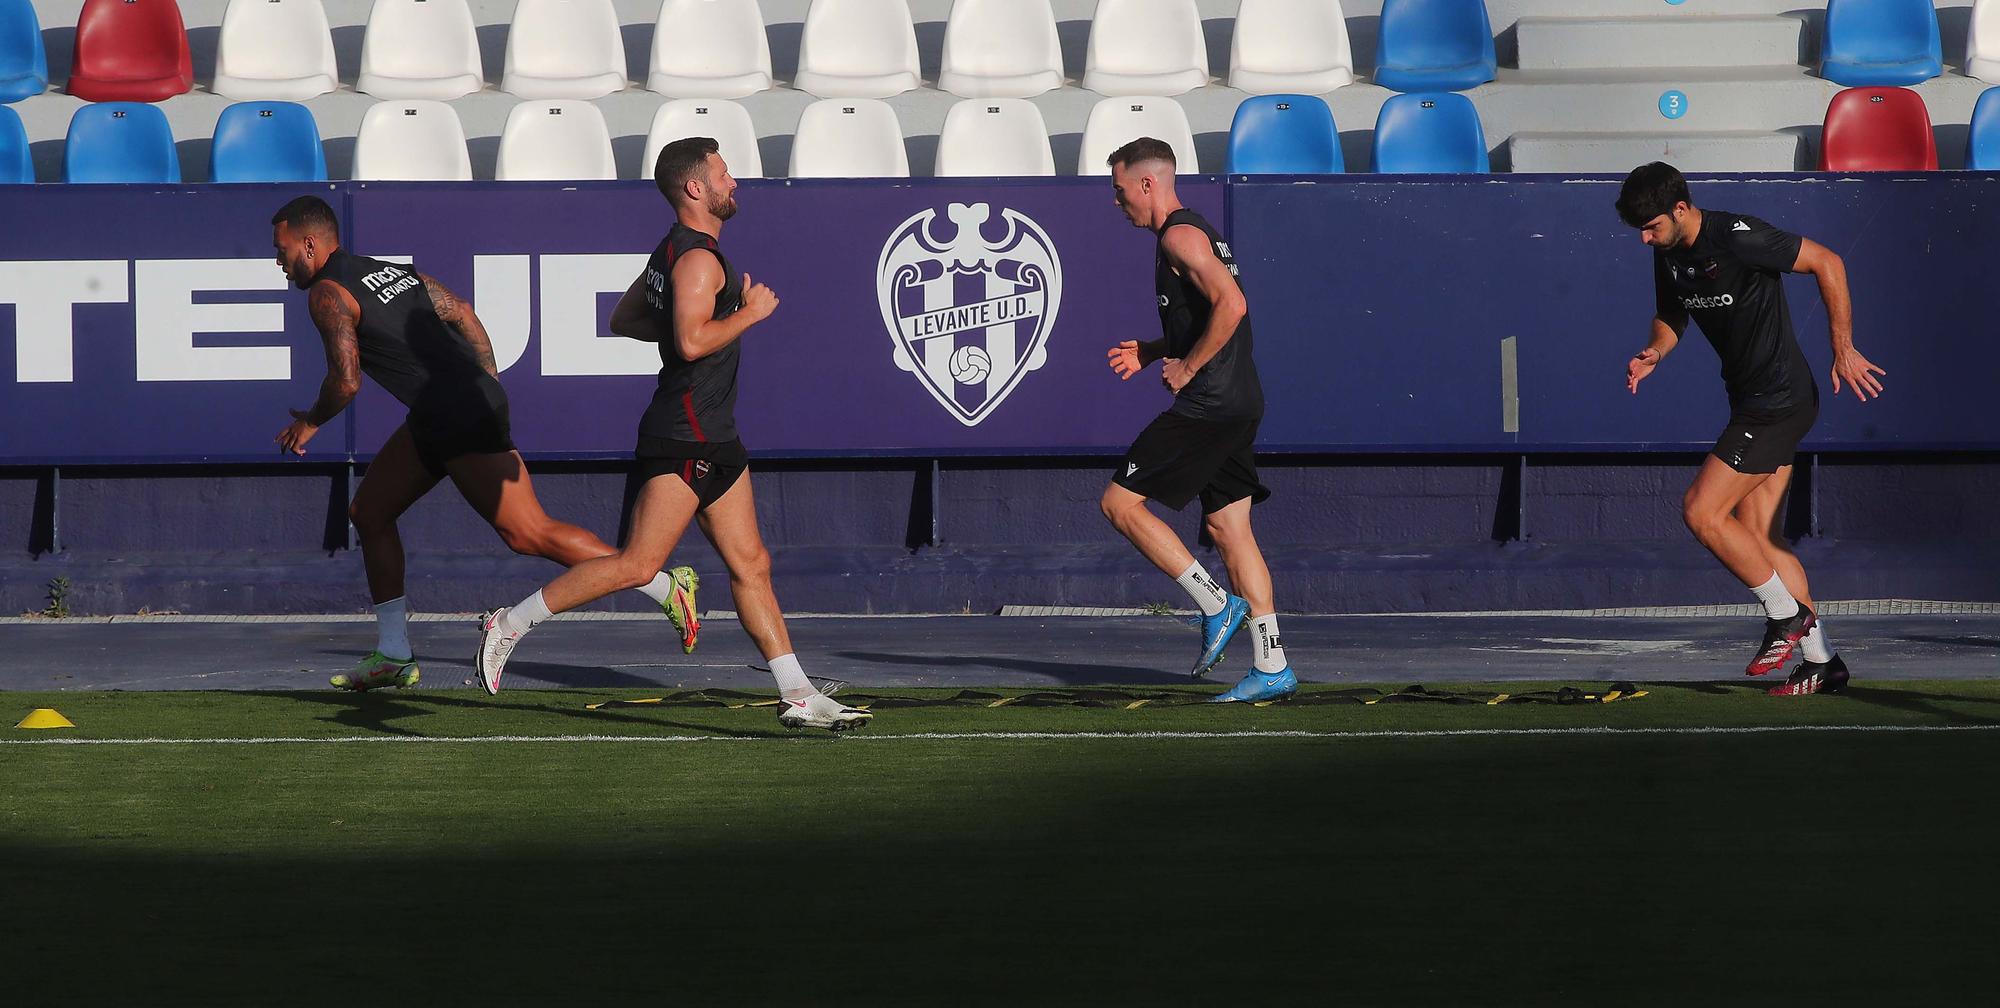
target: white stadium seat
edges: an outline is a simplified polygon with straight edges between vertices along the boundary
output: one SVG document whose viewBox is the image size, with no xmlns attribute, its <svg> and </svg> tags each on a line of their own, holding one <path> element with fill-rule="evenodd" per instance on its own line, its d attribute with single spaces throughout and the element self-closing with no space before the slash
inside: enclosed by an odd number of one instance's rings
<svg viewBox="0 0 2000 1008">
<path fill-rule="evenodd" d="M 942 127 L 934 174 L 939 177 L 970 177 L 1051 176 L 1056 173 L 1044 119 L 1035 104 L 1019 98 L 981 98 L 963 100 L 951 108 Z"/>
<path fill-rule="evenodd" d="M 713 138 L 732 176 L 740 179 L 764 177 L 757 135 L 748 111 L 734 102 L 721 99 L 682 99 L 668 102 L 659 109 L 651 124 L 637 178 L 651 179 L 660 150 L 669 143 L 682 138 L 700 136 Z"/>
<path fill-rule="evenodd" d="M 1353 82 L 1354 77 L 1351 47 L 1340 0 L 1242 0 L 1233 35 L 1229 86 L 1255 95 L 1292 94 L 1320 95 Z"/>
<path fill-rule="evenodd" d="M 508 34 L 501 90 L 529 99 L 585 99 L 600 97 L 626 88 L 624 48 L 617 14 L 610 0 L 519 0 Z"/>
<path fill-rule="evenodd" d="M 339 80 L 329 23 L 319 0 L 230 0 L 218 35 L 213 93 L 233 99 L 299 101 L 339 89 Z"/>
<path fill-rule="evenodd" d="M 1208 84 L 1208 62 L 1200 15 L 1194 0 L 1099 0 L 1090 30 L 1083 87 L 1104 95 L 1176 95 Z"/>
<path fill-rule="evenodd" d="M 1049 0 L 956 0 L 951 10 L 944 37 L 939 88 L 965 98 L 1029 98 L 1063 86 L 1063 64 L 1056 22 Z"/>
<path fill-rule="evenodd" d="M 769 45 L 764 19 L 757 0 L 664 0 L 655 27 L 646 89 L 677 98 L 740 98 L 774 87 Z"/>
<path fill-rule="evenodd" d="M 1976 0 L 1971 15 L 1964 69 L 1965 74 L 1990 84 L 2000 84 L 2000 0 Z"/>
<path fill-rule="evenodd" d="M 448 100 L 478 91 L 485 85 L 475 24 L 465 0 L 375 0 L 368 17 L 356 90 L 381 98 Z"/>
<path fill-rule="evenodd" d="M 811 104 L 803 113 L 793 140 L 790 176 L 796 178 L 858 178 L 907 177 L 910 173 L 900 123 L 893 109 L 883 101 L 871 99 L 826 99 Z"/>
<path fill-rule="evenodd" d="M 1106 160 L 1112 152 L 1133 140 L 1147 136 L 1169 143 L 1174 151 L 1179 175 L 1199 172 L 1191 128 L 1184 109 L 1170 97 L 1118 97 L 1104 99 L 1093 107 L 1084 130 L 1077 174 L 1085 176 L 1103 176 L 1111 174 Z"/>
<path fill-rule="evenodd" d="M 496 178 L 502 181 L 525 180 L 611 180 L 617 177 L 608 129 L 600 111 L 588 101 L 572 99 L 547 99 L 522 102 L 511 111 L 504 126 L 498 153 Z"/>
<path fill-rule="evenodd" d="M 461 121 L 450 105 L 432 99 L 376 103 L 365 113 L 355 141 L 353 180 L 469 181 L 472 177 L 469 156 Z"/>
<path fill-rule="evenodd" d="M 918 87 L 921 81 L 914 25 L 906 0 L 813 0 L 806 17 L 794 87 L 822 98 L 887 98 Z"/>
</svg>

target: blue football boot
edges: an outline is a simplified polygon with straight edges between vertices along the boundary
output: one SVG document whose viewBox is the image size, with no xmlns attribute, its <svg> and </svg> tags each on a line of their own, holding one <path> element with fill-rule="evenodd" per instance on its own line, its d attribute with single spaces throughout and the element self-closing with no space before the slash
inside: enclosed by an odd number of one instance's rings
<svg viewBox="0 0 2000 1008">
<path fill-rule="evenodd" d="M 1298 689 L 1299 683 L 1293 670 L 1288 666 L 1276 673 L 1265 673 L 1253 670 L 1248 673 L 1234 686 L 1224 693 L 1210 698 L 1207 702 L 1214 703 L 1244 702 L 1251 703 L 1280 700 L 1290 696 Z"/>
<path fill-rule="evenodd" d="M 1249 608 L 1245 600 L 1232 594 L 1228 596 L 1223 611 L 1213 616 L 1204 616 L 1200 618 L 1203 648 L 1200 656 L 1190 675 L 1197 678 L 1204 676 L 1222 657 L 1225 647 L 1247 620 Z"/>
</svg>

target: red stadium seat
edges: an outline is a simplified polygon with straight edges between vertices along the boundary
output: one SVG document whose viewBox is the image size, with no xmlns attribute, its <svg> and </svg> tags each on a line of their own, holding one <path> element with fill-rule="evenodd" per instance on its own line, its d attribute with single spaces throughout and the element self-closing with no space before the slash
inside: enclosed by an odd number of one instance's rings
<svg viewBox="0 0 2000 1008">
<path fill-rule="evenodd" d="M 1916 92 L 1900 87 L 1860 87 L 1839 91 L 1830 103 L 1824 123 L 1819 164 L 1820 171 L 1909 171 L 1938 169 L 1935 139 L 1925 103 Z"/>
<path fill-rule="evenodd" d="M 190 51 L 182 17 L 175 0 L 86 0 L 78 19 L 68 93 L 90 101 L 126 101 L 155 102 L 190 91 L 193 81 Z"/>
</svg>

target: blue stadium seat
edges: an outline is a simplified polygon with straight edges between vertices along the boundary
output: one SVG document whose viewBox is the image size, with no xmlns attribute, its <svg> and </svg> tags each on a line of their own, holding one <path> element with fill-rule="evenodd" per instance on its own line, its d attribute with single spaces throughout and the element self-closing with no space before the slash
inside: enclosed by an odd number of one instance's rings
<svg viewBox="0 0 2000 1008">
<path fill-rule="evenodd" d="M 17 113 L 4 105 L 0 105 L 0 184 L 12 184 L 33 183 L 35 179 L 29 145 L 24 126 Z"/>
<path fill-rule="evenodd" d="M 2000 86 L 1985 90 L 1979 98 L 1971 117 L 1965 168 L 1976 170 L 2000 171 Z"/>
<path fill-rule="evenodd" d="M 280 101 L 253 101 L 233 104 L 224 109 L 217 123 L 210 151 L 210 180 L 216 182 L 269 182 L 326 181 L 327 173 L 321 139 L 311 112 L 302 104 Z"/>
<path fill-rule="evenodd" d="M 1497 62 L 1489 17 L 1483 0 L 1385 0 L 1380 18 L 1377 66 L 1373 81 L 1382 87 L 1404 92 L 1465 90 L 1495 79 Z"/>
<path fill-rule="evenodd" d="M 1230 128 L 1228 171 L 1233 174 L 1324 174 L 1345 172 L 1338 131 L 1328 105 L 1318 97 L 1280 94 L 1248 98 L 1239 105 Z"/>
<path fill-rule="evenodd" d="M 165 114 L 155 105 L 136 102 L 105 102 L 82 105 L 73 115 L 64 146 L 63 181 L 71 183 L 180 183 L 181 175 L 174 140 Z"/>
<path fill-rule="evenodd" d="M 47 91 L 49 73 L 39 23 L 31 0 L 0 0 L 0 102 L 11 103 Z"/>
<path fill-rule="evenodd" d="M 1394 95 L 1382 106 L 1373 135 L 1373 171 L 1385 173 L 1485 173 L 1490 171 L 1489 153 L 1475 106 L 1462 94 L 1441 92 Z"/>
<path fill-rule="evenodd" d="M 1939 24 L 1932 0 L 1829 0 L 1822 43 L 1822 77 L 1845 86 L 1901 86 L 1915 84 L 1938 76 L 1943 72 Z"/>
</svg>

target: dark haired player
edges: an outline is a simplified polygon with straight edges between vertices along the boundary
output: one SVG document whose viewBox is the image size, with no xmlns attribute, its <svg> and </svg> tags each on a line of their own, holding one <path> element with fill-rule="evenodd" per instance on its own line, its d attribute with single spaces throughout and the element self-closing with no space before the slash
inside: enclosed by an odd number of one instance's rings
<svg viewBox="0 0 2000 1008">
<path fill-rule="evenodd" d="M 1744 214 L 1695 208 L 1681 172 L 1656 161 L 1633 170 L 1623 184 L 1615 208 L 1653 250 L 1656 310 L 1650 343 L 1627 364 L 1626 385 L 1632 393 L 1676 346 L 1691 317 L 1718 353 L 1731 407 L 1730 419 L 1685 496 L 1683 516 L 1696 538 L 1755 594 L 1767 614 L 1765 633 L 1745 673 L 1756 677 L 1785 667 L 1798 649 L 1806 659 L 1772 695 L 1804 695 L 1841 690 L 1850 677 L 1816 616 L 1803 567 L 1778 534 L 1777 517 L 1790 481 L 1795 450 L 1818 417 L 1818 388 L 1794 333 L 1781 275 L 1788 272 L 1813 274 L 1826 307 L 1833 351 L 1831 378 L 1836 396 L 1845 382 L 1862 402 L 1881 394 L 1884 371 L 1863 357 L 1853 344 L 1849 293 L 1843 259 L 1823 246 Z"/>
<path fill-rule="evenodd" d="M 730 268 L 718 245 L 722 225 L 737 213 L 736 186 L 712 138 L 689 138 L 667 144 L 656 161 L 655 180 L 677 220 L 613 312 L 610 329 L 616 334 L 658 344 L 662 365 L 654 398 L 639 423 L 636 463 L 641 486 L 633 516 L 631 537 L 622 551 L 577 565 L 518 604 L 489 613 L 482 621 L 482 640 L 475 662 L 488 693 L 497 692 L 505 663 L 521 639 L 542 620 L 615 591 L 645 583 L 695 518 L 727 566 L 740 622 L 768 662 L 782 696 L 778 716 L 784 726 L 842 730 L 863 725 L 872 715 L 844 705 L 819 692 L 805 675 L 792 646 L 770 580 L 770 558 L 757 525 L 746 451 L 737 436 L 734 416 L 742 335 L 772 314 L 780 302 L 771 289 Z"/>
<path fill-rule="evenodd" d="M 287 203 L 271 219 L 278 263 L 293 284 L 308 291 L 309 311 L 325 345 L 329 370 L 314 404 L 294 417 L 275 439 L 284 451 L 302 455 L 317 431 L 351 404 L 364 372 L 411 410 L 405 423 L 394 432 L 371 462 L 350 506 L 378 622 L 378 646 L 349 672 L 331 677 L 332 686 L 354 690 L 415 685 L 420 674 L 408 639 L 403 550 L 396 519 L 447 476 L 511 549 L 569 566 L 613 551 L 590 532 L 548 517 L 537 500 L 525 464 L 511 441 L 507 404 L 487 334 L 471 307 L 433 278 L 400 264 L 358 256 L 341 248 L 338 222 L 330 207 L 316 196 L 302 196 Z M 697 631 L 694 571 L 682 566 L 635 584 L 660 605 L 681 632 L 684 649 L 693 650 Z"/>
<path fill-rule="evenodd" d="M 1123 341 L 1109 351 L 1110 366 L 1124 380 L 1157 360 L 1175 403 L 1139 433 L 1100 502 L 1107 520 L 1164 573 L 1175 578 L 1201 611 L 1202 646 L 1192 674 L 1202 676 L 1220 660 L 1224 647 L 1247 620 L 1256 635 L 1254 667 L 1212 702 L 1259 702 L 1284 698 L 1295 692 L 1299 683 L 1285 656 L 1277 626 L 1272 578 L 1251 531 L 1251 508 L 1271 495 L 1258 479 L 1253 444 L 1265 405 L 1254 361 L 1251 326 L 1232 251 L 1209 222 L 1180 203 L 1175 190 L 1176 157 L 1168 143 L 1142 137 L 1118 149 L 1109 158 L 1117 204 L 1132 224 L 1157 236 L 1155 275 L 1163 332 L 1159 341 Z M 1178 510 L 1200 497 L 1205 527 L 1220 551 L 1236 594 L 1226 593 L 1147 503 L 1151 499 Z"/>
</svg>

